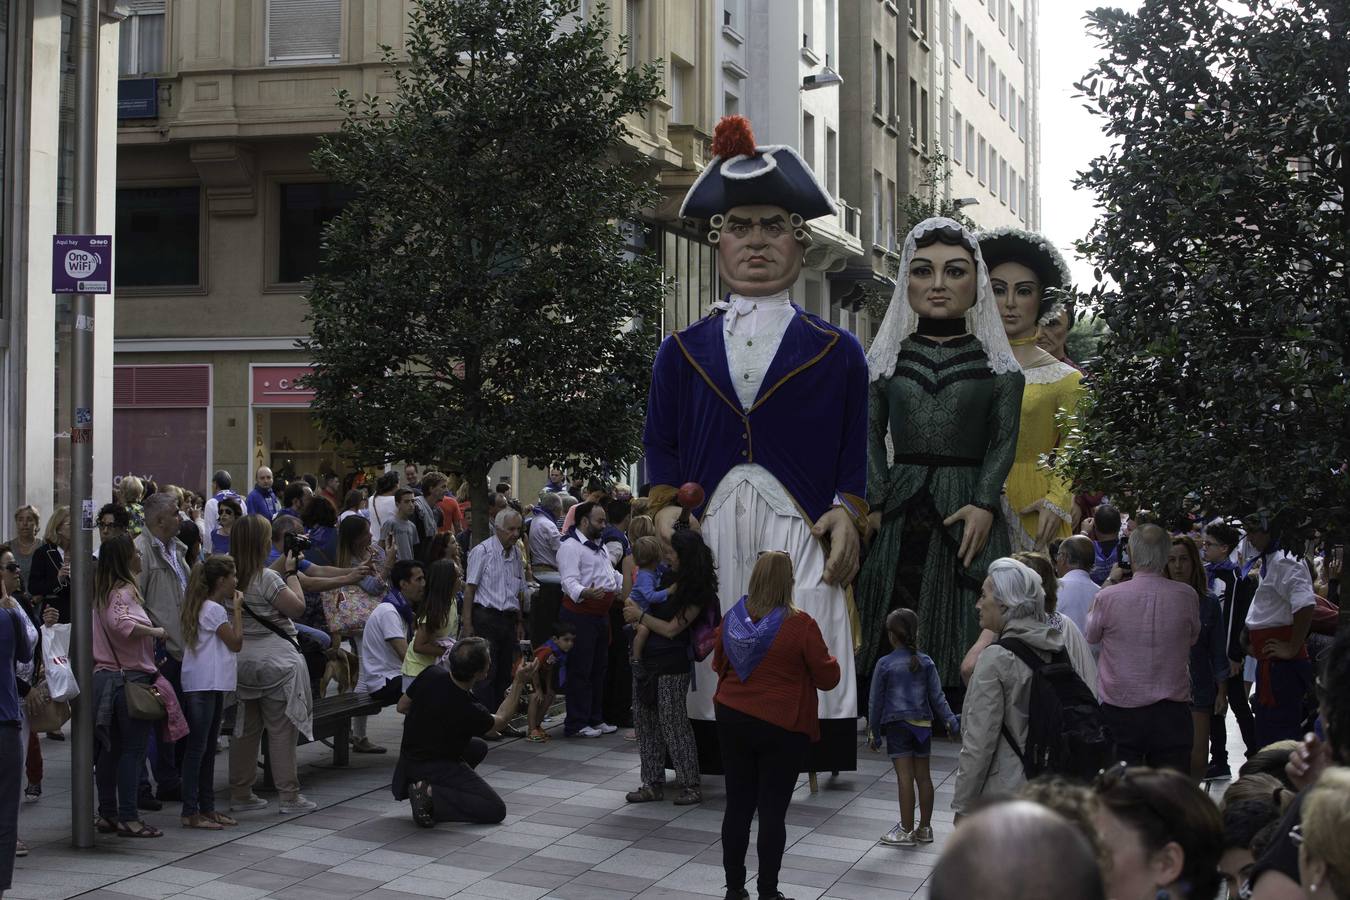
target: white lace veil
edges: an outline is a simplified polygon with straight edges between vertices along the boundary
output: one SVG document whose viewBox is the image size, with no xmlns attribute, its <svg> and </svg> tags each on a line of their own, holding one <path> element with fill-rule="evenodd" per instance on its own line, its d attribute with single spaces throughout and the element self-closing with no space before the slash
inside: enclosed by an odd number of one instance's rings
<svg viewBox="0 0 1350 900">
<path fill-rule="evenodd" d="M 1020 367 L 1012 353 L 992 291 L 987 270 L 974 235 L 954 220 L 943 217 L 934 217 L 919 223 L 905 238 L 897 281 L 887 312 L 867 355 L 869 379 L 873 381 L 891 376 L 896 364 L 900 344 L 916 330 L 919 318 L 908 302 L 909 268 L 916 253 L 918 240 L 929 232 L 944 228 L 960 230 L 973 251 L 977 272 L 977 287 L 976 302 L 966 314 L 967 327 L 983 346 L 992 371 L 997 374 L 1020 371 Z"/>
</svg>

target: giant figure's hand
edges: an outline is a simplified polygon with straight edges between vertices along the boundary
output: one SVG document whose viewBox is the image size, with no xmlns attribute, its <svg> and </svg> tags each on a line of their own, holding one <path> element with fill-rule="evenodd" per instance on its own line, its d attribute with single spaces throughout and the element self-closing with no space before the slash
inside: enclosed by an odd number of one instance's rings
<svg viewBox="0 0 1350 900">
<path fill-rule="evenodd" d="M 964 527 L 958 553 L 964 566 L 969 567 L 977 556 L 981 553 L 987 544 L 994 517 L 992 512 L 974 505 L 966 505 L 943 521 L 945 527 L 962 521 Z"/>
<path fill-rule="evenodd" d="M 854 520 L 847 510 L 836 506 L 821 516 L 812 529 L 813 535 L 822 540 L 828 536 L 830 552 L 825 568 L 823 579 L 828 585 L 848 585 L 859 571 L 860 539 Z"/>
<path fill-rule="evenodd" d="M 869 546 L 879 533 L 882 520 L 882 515 L 880 511 L 874 511 L 868 514 L 867 525 L 868 525 L 865 540 Z"/>
<path fill-rule="evenodd" d="M 1060 517 L 1040 503 L 1035 503 L 1021 510 L 1018 515 L 1038 514 L 1038 523 L 1035 538 L 1035 549 L 1039 551 L 1045 550 L 1057 534 L 1062 521 Z"/>
</svg>

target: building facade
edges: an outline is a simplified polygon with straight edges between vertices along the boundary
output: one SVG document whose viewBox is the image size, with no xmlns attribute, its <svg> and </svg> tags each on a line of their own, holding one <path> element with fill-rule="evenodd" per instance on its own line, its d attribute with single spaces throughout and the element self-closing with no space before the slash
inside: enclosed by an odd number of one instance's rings
<svg viewBox="0 0 1350 900">
<path fill-rule="evenodd" d="M 215 468 L 230 470 L 241 487 L 260 464 L 285 475 L 329 471 L 344 474 L 351 464 L 320 432 L 307 411 L 312 397 L 297 385 L 311 362 L 295 344 L 306 332 L 305 278 L 317 267 L 322 226 L 341 209 L 348 193 L 314 171 L 309 159 L 319 137 L 337 130 L 342 120 L 332 92 L 388 95 L 394 87 L 380 48 L 401 50 L 412 0 L 132 0 L 122 31 L 122 111 L 117 172 L 118 264 L 114 468 L 202 488 Z M 626 37 L 630 63 L 665 60 L 666 95 L 630 121 L 630 151 L 658 172 L 663 200 L 642 219 L 625 225 L 634 249 L 655 247 L 666 269 L 670 286 L 666 330 L 701 316 L 717 292 L 714 256 L 698 232 L 677 219 L 679 200 L 704 164 L 716 109 L 711 71 L 718 0 L 631 0 L 610 6 L 615 43 Z M 518 465 L 506 460 L 493 475 L 511 475 L 523 495 L 531 490 Z"/>
<path fill-rule="evenodd" d="M 6 539 L 12 534 L 14 510 L 27 503 L 38 507 L 44 527 L 55 506 L 70 504 L 71 351 L 74 322 L 72 297 L 52 294 L 52 236 L 72 231 L 75 157 L 75 3 L 58 0 L 0 0 L 0 92 L 4 104 L 0 124 L 0 387 L 3 427 L 0 431 L 0 514 Z M 105 0 L 101 6 L 96 136 L 98 184 L 95 213 L 99 233 L 114 232 L 114 185 L 119 25 L 113 2 Z M 109 496 L 112 484 L 113 421 L 111 414 L 114 310 L 112 297 L 95 298 L 94 498 Z"/>
</svg>

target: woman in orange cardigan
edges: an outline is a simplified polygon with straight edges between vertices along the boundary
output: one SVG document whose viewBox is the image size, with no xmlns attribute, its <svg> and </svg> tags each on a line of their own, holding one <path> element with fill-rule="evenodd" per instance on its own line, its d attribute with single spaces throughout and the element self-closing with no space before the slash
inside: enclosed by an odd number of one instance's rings
<svg viewBox="0 0 1350 900">
<path fill-rule="evenodd" d="M 830 654 L 815 619 L 793 607 L 793 566 L 786 552 L 763 552 L 752 571 L 747 594 L 725 615 L 714 653 L 714 668 L 719 678 L 714 704 L 724 769 L 727 800 L 721 833 L 728 900 L 747 899 L 745 861 L 752 818 L 759 812 L 757 888 L 760 900 L 779 900 L 778 876 L 786 840 L 785 815 L 811 742 L 819 740 L 817 691 L 829 691 L 840 681 L 840 663 Z"/>
</svg>

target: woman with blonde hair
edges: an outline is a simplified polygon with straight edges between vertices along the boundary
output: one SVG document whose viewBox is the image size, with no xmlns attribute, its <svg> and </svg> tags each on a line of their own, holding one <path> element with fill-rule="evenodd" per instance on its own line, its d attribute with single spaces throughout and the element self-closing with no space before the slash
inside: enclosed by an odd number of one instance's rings
<svg viewBox="0 0 1350 900">
<path fill-rule="evenodd" d="M 131 521 L 128 533 L 134 537 L 140 534 L 144 526 L 144 514 L 142 501 L 146 495 L 145 483 L 135 475 L 128 474 L 121 479 L 118 485 L 118 490 L 122 503 L 128 511 Z"/>
<path fill-rule="evenodd" d="M 70 579 L 71 521 L 69 506 L 59 506 L 53 512 L 48 522 L 43 543 L 34 554 L 29 589 L 34 599 L 34 607 L 40 610 L 45 606 L 55 609 L 60 623 L 70 623 Z"/>
<path fill-rule="evenodd" d="M 243 644 L 242 609 L 243 596 L 237 589 L 236 565 L 230 555 L 218 554 L 192 567 L 181 615 L 184 651 L 181 677 L 185 711 L 190 729 L 181 769 L 182 805 L 181 822 L 184 827 L 214 830 L 238 824 L 235 819 L 215 811 L 214 781 L 216 744 L 220 731 L 226 694 L 234 691 L 237 683 L 236 656 Z"/>
<path fill-rule="evenodd" d="M 817 691 L 831 691 L 840 680 L 840 663 L 831 655 L 816 620 L 795 608 L 792 558 L 782 551 L 762 552 L 750 575 L 748 591 L 725 615 L 713 657 L 713 668 L 719 678 L 713 701 L 725 776 L 726 806 L 721 831 L 727 897 L 746 898 L 746 857 L 752 820 L 758 812 L 758 897 L 778 897 L 778 877 L 786 840 L 785 816 L 800 772 L 805 765 L 810 743 L 820 739 Z"/>
<path fill-rule="evenodd" d="M 266 728 L 273 774 L 280 797 L 280 814 L 312 811 L 317 805 L 300 795 L 296 763 L 297 734 L 312 738 L 312 701 L 307 664 L 299 648 L 296 630 L 290 619 L 304 615 L 305 605 L 298 577 L 299 555 L 291 551 L 279 557 L 270 569 L 267 564 L 271 543 L 271 524 L 259 515 L 247 515 L 233 525 L 230 536 L 238 583 L 243 587 L 243 647 L 237 658 L 237 697 L 241 706 L 229 755 L 230 810 L 258 810 L 268 803 L 250 792 L 256 773 L 258 751 L 262 731 Z"/>
<path fill-rule="evenodd" d="M 15 557 L 15 561 L 20 567 L 23 588 L 29 589 L 31 569 L 33 558 L 41 542 L 39 535 L 41 517 L 38 509 L 32 505 L 18 507 L 14 514 L 16 528 L 15 537 L 7 542 Z"/>
<path fill-rule="evenodd" d="M 1309 791 L 1303 803 L 1301 823 L 1296 829 L 1299 834 L 1299 864 L 1300 882 L 1309 900 L 1350 900 L 1350 768 L 1332 767 L 1327 769 Z"/>
</svg>

